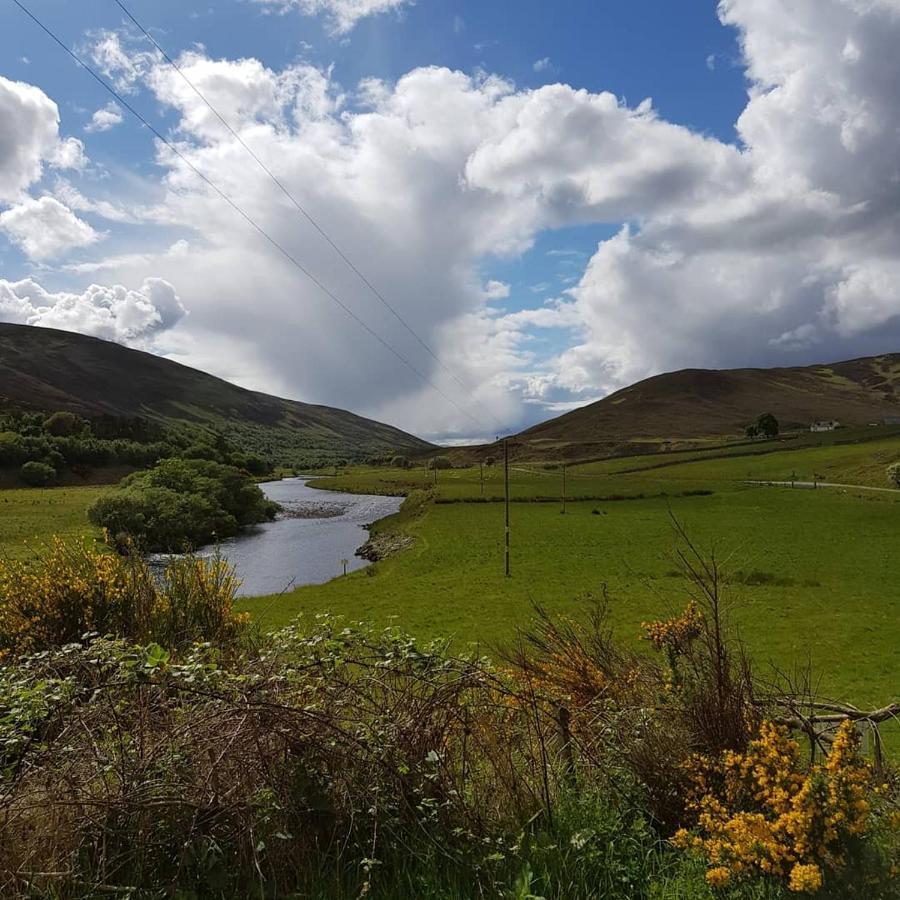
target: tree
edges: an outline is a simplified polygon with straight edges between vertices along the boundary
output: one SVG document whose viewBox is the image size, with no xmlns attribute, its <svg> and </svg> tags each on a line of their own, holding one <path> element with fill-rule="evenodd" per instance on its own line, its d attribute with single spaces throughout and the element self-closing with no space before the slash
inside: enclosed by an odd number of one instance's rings
<svg viewBox="0 0 900 900">
<path fill-rule="evenodd" d="M 745 436 L 751 439 L 756 438 L 759 434 L 759 430 L 756 424 L 751 424 L 746 426 L 745 431 Z"/>
<path fill-rule="evenodd" d="M 428 467 L 430 469 L 448 469 L 452 468 L 452 464 L 450 460 L 447 456 L 436 456 L 429 460 Z"/>
<path fill-rule="evenodd" d="M 45 421 L 43 426 L 45 431 L 51 435 L 61 437 L 66 437 L 74 435 L 83 429 L 85 422 L 73 413 L 65 411 L 58 411 L 49 416 Z"/>
<path fill-rule="evenodd" d="M 900 489 L 900 462 L 889 465 L 887 472 L 889 481 L 890 481 Z"/>
<path fill-rule="evenodd" d="M 401 468 L 406 469 L 410 467 L 410 463 L 407 457 L 400 455 L 398 455 L 393 457 L 391 461 L 391 466 L 397 468 Z"/>
<path fill-rule="evenodd" d="M 134 473 L 122 480 L 115 489 L 97 500 L 88 510 L 88 518 L 94 524 L 107 530 L 114 539 L 126 534 L 135 540 L 144 550 L 177 551 L 207 543 L 214 539 L 233 536 L 241 527 L 273 519 L 278 506 L 267 499 L 249 475 L 233 467 L 206 460 L 167 459 L 148 471 Z"/>
<path fill-rule="evenodd" d="M 52 484 L 56 481 L 57 472 L 52 466 L 46 463 L 35 461 L 30 461 L 23 464 L 20 470 L 20 478 L 26 484 L 33 487 L 44 487 Z"/>
<path fill-rule="evenodd" d="M 756 425 L 758 432 L 763 435 L 768 439 L 776 437 L 779 433 L 779 423 L 773 414 L 769 413 L 763 413 L 758 419 Z"/>
<path fill-rule="evenodd" d="M 496 461 L 495 457 L 491 456 L 487 456 L 484 460 L 484 464 L 489 467 L 495 465 Z"/>
</svg>

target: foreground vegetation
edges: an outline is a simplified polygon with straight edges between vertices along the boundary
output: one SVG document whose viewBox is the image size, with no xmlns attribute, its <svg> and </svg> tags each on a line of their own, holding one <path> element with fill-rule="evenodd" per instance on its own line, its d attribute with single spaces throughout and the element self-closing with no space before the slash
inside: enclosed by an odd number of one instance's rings
<svg viewBox="0 0 900 900">
<path fill-rule="evenodd" d="M 541 613 L 497 661 L 453 651 L 446 642 L 420 643 L 398 631 L 350 627 L 330 617 L 302 621 L 262 638 L 233 612 L 233 579 L 219 564 L 186 559 L 157 586 L 141 561 L 62 544 L 45 563 L 0 567 L 0 629 L 7 655 L 0 672 L 0 890 L 9 895 L 69 898 L 105 894 L 156 897 L 474 898 L 655 898 L 885 898 L 897 897 L 897 794 L 892 774 L 861 756 L 856 722 L 873 734 L 888 711 L 824 713 L 803 685 L 759 681 L 730 630 L 718 564 L 699 555 L 682 534 L 679 554 L 694 600 L 680 615 L 646 623 L 643 632 L 654 653 L 636 653 L 611 637 L 602 603 L 581 627 Z M 23 635 L 16 616 L 37 604 L 44 627 Z M 93 624 L 111 636 L 74 633 Z"/>
</svg>

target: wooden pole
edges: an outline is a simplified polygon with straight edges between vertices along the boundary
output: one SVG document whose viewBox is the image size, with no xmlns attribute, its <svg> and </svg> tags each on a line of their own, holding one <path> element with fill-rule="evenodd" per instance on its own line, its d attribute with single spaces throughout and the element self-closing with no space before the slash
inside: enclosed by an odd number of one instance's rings
<svg viewBox="0 0 900 900">
<path fill-rule="evenodd" d="M 562 514 L 566 514 L 566 501 L 567 497 L 566 486 L 566 465 L 564 462 L 562 465 L 562 508 L 561 510 Z"/>
<path fill-rule="evenodd" d="M 504 438 L 503 444 L 504 448 L 504 486 L 505 508 L 505 576 L 510 577 L 510 523 L 509 468 L 508 439 Z"/>
<path fill-rule="evenodd" d="M 484 465 L 482 461 L 479 465 L 480 467 L 480 493 L 483 498 L 484 495 Z"/>
</svg>

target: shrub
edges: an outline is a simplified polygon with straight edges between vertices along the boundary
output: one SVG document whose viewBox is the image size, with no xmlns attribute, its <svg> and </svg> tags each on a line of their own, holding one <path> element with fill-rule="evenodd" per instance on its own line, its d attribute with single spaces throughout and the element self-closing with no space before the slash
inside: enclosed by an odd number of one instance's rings
<svg viewBox="0 0 900 900">
<path fill-rule="evenodd" d="M 71 436 L 82 430 L 86 423 L 73 413 L 66 411 L 58 411 L 49 416 L 44 422 L 43 427 L 48 434 L 55 436 Z"/>
<path fill-rule="evenodd" d="M 391 467 L 406 469 L 410 468 L 411 464 L 408 458 L 401 455 L 397 455 L 392 458 L 391 463 Z"/>
<path fill-rule="evenodd" d="M 452 468 L 452 462 L 447 456 L 435 456 L 430 459 L 428 463 L 428 469 L 448 469 Z"/>
<path fill-rule="evenodd" d="M 33 487 L 43 487 L 55 483 L 57 474 L 56 470 L 50 465 L 46 463 L 35 461 L 30 461 L 23 464 L 20 470 L 20 479 L 26 484 Z"/>
<path fill-rule="evenodd" d="M 900 488 L 900 461 L 888 467 L 887 473 L 889 481 L 899 488 Z"/>
<path fill-rule="evenodd" d="M 231 611 L 237 583 L 232 570 L 219 558 L 209 560 L 187 557 L 172 563 L 158 580 L 144 561 L 134 553 L 124 556 L 99 551 L 84 544 L 66 544 L 56 539 L 47 554 L 31 562 L 0 561 L 0 658 L 48 649 L 79 640 L 87 633 L 113 634 L 140 641 L 158 640 L 173 648 L 198 640 L 230 641 L 245 621 Z"/>
<path fill-rule="evenodd" d="M 21 435 L 16 432 L 10 431 L 0 432 L 0 467 L 20 465 L 28 459 L 25 440 Z"/>
<path fill-rule="evenodd" d="M 129 534 L 143 549 L 168 551 L 200 546 L 215 538 L 233 536 L 241 527 L 272 519 L 278 506 L 267 500 L 260 489 L 247 474 L 237 469 L 207 460 L 167 459 L 153 469 L 128 475 L 115 489 L 94 502 L 88 511 L 89 520 L 115 537 L 121 534 Z"/>
<path fill-rule="evenodd" d="M 869 829 L 875 785 L 872 770 L 858 755 L 859 739 L 852 722 L 846 720 L 839 729 L 825 763 L 811 766 L 803 762 L 798 742 L 789 737 L 786 728 L 766 721 L 744 752 L 728 752 L 717 758 L 697 757 L 689 763 L 693 787 L 689 806 L 698 823 L 694 831 L 681 830 L 674 838 L 676 845 L 700 853 L 708 863 L 707 880 L 714 888 L 760 876 L 780 878 L 793 892 L 816 893 L 824 882 L 846 866 L 855 846 Z"/>
</svg>

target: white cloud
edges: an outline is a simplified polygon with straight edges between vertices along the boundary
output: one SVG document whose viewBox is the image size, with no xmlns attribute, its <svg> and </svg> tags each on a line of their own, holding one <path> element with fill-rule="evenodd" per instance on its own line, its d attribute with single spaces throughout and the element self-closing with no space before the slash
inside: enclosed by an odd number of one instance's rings
<svg viewBox="0 0 900 900">
<path fill-rule="evenodd" d="M 16 282 L 0 279 L 0 321 L 32 325 L 78 332 L 147 349 L 158 334 L 171 328 L 185 315 L 185 310 L 172 285 L 162 279 L 147 278 L 139 289 L 129 289 L 121 285 L 108 287 L 92 284 L 81 293 L 65 292 L 49 292 L 31 278 Z"/>
<path fill-rule="evenodd" d="M 109 130 L 123 121 L 123 116 L 121 107 L 114 101 L 110 101 L 107 105 L 96 110 L 93 114 L 90 122 L 85 127 L 85 131 L 91 133 L 100 132 L 104 132 Z"/>
<path fill-rule="evenodd" d="M 648 100 L 632 108 L 608 92 L 594 93 L 559 84 L 521 91 L 500 77 L 418 68 L 393 83 L 365 80 L 350 104 L 330 73 L 302 65 L 274 71 L 255 60 L 212 60 L 198 52 L 182 57 L 187 72 L 266 163 L 466 386 L 462 390 L 354 277 L 177 75 L 150 59 L 136 79 L 150 86 L 163 108 L 176 114 L 180 150 L 448 394 L 514 421 L 528 404 L 560 409 L 664 369 L 701 365 L 793 363 L 878 352 L 900 344 L 897 248 L 900 237 L 900 113 L 895 90 L 899 75 L 900 5 L 894 0 L 802 0 L 787 7 L 776 0 L 724 0 L 719 15 L 739 36 L 750 86 L 738 127 L 740 144 L 727 144 L 660 118 Z M 471 432 L 473 427 L 302 278 L 179 161 L 160 147 L 158 161 L 166 170 L 157 216 L 191 239 L 181 254 L 135 252 L 97 263 L 126 285 L 154 273 L 177 285 L 193 311 L 188 325 L 199 351 L 191 361 L 280 393 L 354 408 L 427 433 Z M 576 284 L 551 303 L 526 312 L 490 312 L 491 289 L 480 276 L 492 259 L 524 253 L 542 230 L 585 223 L 625 225 L 593 253 Z M 569 349 L 547 359 L 534 336 L 547 327 L 569 332 Z"/>
<path fill-rule="evenodd" d="M 27 188 L 40 179 L 45 165 L 57 168 L 81 168 L 85 163 L 82 143 L 72 138 L 61 140 L 59 133 L 59 113 L 57 105 L 37 87 L 0 77 L 0 202 L 14 203 L 22 199 Z"/>
<path fill-rule="evenodd" d="M 492 300 L 508 298 L 510 294 L 510 285 L 506 283 L 496 280 L 489 280 L 485 286 L 485 296 Z"/>
<path fill-rule="evenodd" d="M 710 54 L 705 58 L 706 66 L 709 71 L 714 71 L 716 67 L 717 59 L 716 54 Z"/>
<path fill-rule="evenodd" d="M 393 10 L 397 10 L 412 4 L 415 0 L 254 0 L 259 3 L 282 12 L 297 10 L 307 16 L 326 15 L 331 29 L 335 34 L 346 34 L 363 18 Z"/>
<path fill-rule="evenodd" d="M 550 57 L 544 57 L 535 61 L 532 67 L 535 72 L 539 73 L 551 69 L 552 65 Z"/>
<path fill-rule="evenodd" d="M 80 219 L 67 207 L 54 198 L 44 196 L 37 200 L 29 198 L 0 214 L 0 229 L 33 260 L 44 260 L 58 256 L 78 247 L 84 247 L 98 240 L 100 236 L 89 224 Z"/>
</svg>

